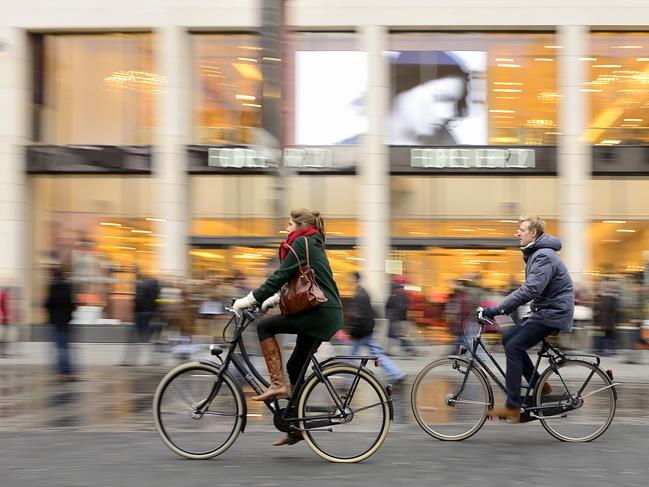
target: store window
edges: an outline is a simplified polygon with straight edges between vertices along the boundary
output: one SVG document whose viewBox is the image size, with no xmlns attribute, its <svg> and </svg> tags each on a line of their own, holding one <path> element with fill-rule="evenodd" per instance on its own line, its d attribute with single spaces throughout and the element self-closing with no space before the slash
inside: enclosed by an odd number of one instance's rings
<svg viewBox="0 0 649 487">
<path fill-rule="evenodd" d="M 148 34 L 105 34 L 79 35 L 57 34 L 34 36 L 35 66 L 33 96 L 35 119 L 33 137 L 35 141 L 51 144 L 151 144 L 155 124 L 154 117 L 154 101 L 157 94 L 164 88 L 165 79 L 153 69 L 153 37 Z"/>
<path fill-rule="evenodd" d="M 32 322 L 39 323 L 45 320 L 43 308 L 51 265 L 62 264 L 74 286 L 75 299 L 83 316 L 79 319 L 87 324 L 117 324 L 133 321 L 133 302 L 136 271 L 156 275 L 157 254 L 162 244 L 156 229 L 159 221 L 152 213 L 152 185 L 150 179 L 131 177 L 94 177 L 58 178 L 37 176 L 30 179 L 34 197 L 32 212 L 32 259 L 33 264 L 32 283 Z"/>
<path fill-rule="evenodd" d="M 193 113 L 193 142 L 199 144 L 252 144 L 255 140 L 254 130 L 261 126 L 262 52 L 259 36 L 252 34 L 201 34 L 197 33 L 192 35 L 192 52 L 194 84 Z"/>
<path fill-rule="evenodd" d="M 555 71 L 557 48 L 554 33 L 448 33 L 395 33 L 391 35 L 389 56 L 391 91 L 391 102 L 387 130 L 387 143 L 391 145 L 451 146 L 456 145 L 556 145 L 558 96 Z"/>
<path fill-rule="evenodd" d="M 588 133 L 588 141 L 595 145 L 613 146 L 618 145 L 644 145 L 649 143 L 649 55 L 649 32 L 594 32 L 590 36 L 591 56 L 580 59 L 590 66 L 590 79 L 585 83 L 584 90 L 590 93 L 591 110 L 590 129 Z"/>
</svg>

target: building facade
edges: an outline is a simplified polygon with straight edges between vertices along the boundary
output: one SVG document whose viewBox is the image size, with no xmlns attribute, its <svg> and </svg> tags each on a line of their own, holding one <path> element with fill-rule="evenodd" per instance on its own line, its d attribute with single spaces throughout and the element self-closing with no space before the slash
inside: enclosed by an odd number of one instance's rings
<svg viewBox="0 0 649 487">
<path fill-rule="evenodd" d="M 20 282 L 27 296 L 25 322 L 39 322 L 48 266 L 53 260 L 69 263 L 72 274 L 93 284 L 82 292 L 104 303 L 107 318 L 119 318 L 132 293 L 135 268 L 160 275 L 188 278 L 243 273 L 251 286 L 271 270 L 290 208 L 318 208 L 326 218 L 330 257 L 343 291 L 348 273 L 362 269 L 372 295 L 385 298 L 389 272 L 402 274 L 427 293 L 443 293 L 454 278 L 478 274 L 487 287 L 502 288 L 521 276 L 520 253 L 513 238 L 519 214 L 540 214 L 564 244 L 562 255 L 576 281 L 585 284 L 603 274 L 643 272 L 649 242 L 649 8 L 640 1 L 483 2 L 331 0 L 285 2 L 282 56 L 269 55 L 266 29 L 275 1 L 167 2 L 154 7 L 148 2 L 47 2 L 27 0 L 0 15 L 0 239 L 0 276 Z M 268 136 L 269 107 L 279 99 L 280 130 Z M 280 73 L 281 99 L 268 73 Z"/>
</svg>

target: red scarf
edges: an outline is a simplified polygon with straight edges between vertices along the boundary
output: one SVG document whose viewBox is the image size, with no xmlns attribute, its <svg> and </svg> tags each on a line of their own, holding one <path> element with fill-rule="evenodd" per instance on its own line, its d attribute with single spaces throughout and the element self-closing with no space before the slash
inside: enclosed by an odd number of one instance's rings
<svg viewBox="0 0 649 487">
<path fill-rule="evenodd" d="M 316 227 L 310 226 L 311 227 L 297 229 L 290 233 L 288 235 L 287 239 L 282 242 L 279 249 L 279 256 L 280 262 L 283 262 L 287 255 L 290 251 L 285 245 L 290 245 L 298 238 L 303 236 L 306 237 L 318 233 L 320 233 Z"/>
</svg>

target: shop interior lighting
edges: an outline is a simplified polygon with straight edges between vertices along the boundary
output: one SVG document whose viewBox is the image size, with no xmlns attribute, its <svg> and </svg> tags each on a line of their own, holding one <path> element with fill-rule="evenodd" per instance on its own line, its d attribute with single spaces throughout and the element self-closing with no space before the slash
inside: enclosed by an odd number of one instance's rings
<svg viewBox="0 0 649 487">
<path fill-rule="evenodd" d="M 505 63 L 500 63 L 502 64 L 497 64 L 498 67 L 505 68 L 521 68 L 521 65 L 519 64 Z"/>
<path fill-rule="evenodd" d="M 625 118 L 624 121 L 627 122 L 641 122 L 644 120 L 641 118 Z"/>
<path fill-rule="evenodd" d="M 601 145 L 617 145 L 621 143 L 621 140 L 611 139 L 605 139 L 607 140 L 603 140 L 598 144 Z"/>
<path fill-rule="evenodd" d="M 489 112 L 492 113 L 516 113 L 516 111 L 514 110 L 506 110 L 490 109 Z"/>
<path fill-rule="evenodd" d="M 146 221 L 157 222 L 166 222 L 166 220 L 162 218 L 145 218 Z"/>
<path fill-rule="evenodd" d="M 636 230 L 634 229 L 617 229 L 616 232 L 623 233 L 636 233 Z"/>
<path fill-rule="evenodd" d="M 635 61 L 642 62 L 647 62 L 649 61 L 649 57 L 640 57 L 635 59 L 637 60 Z"/>
<path fill-rule="evenodd" d="M 256 100 L 256 96 L 250 95 L 236 94 L 235 97 L 237 100 L 254 101 Z"/>
<path fill-rule="evenodd" d="M 502 99 L 511 100 L 515 100 L 516 98 L 517 97 L 509 96 L 497 96 L 496 99 Z"/>
<path fill-rule="evenodd" d="M 508 62 L 513 63 L 514 61 L 514 59 L 512 58 L 496 58 L 494 59 L 498 62 Z"/>
<path fill-rule="evenodd" d="M 143 234 L 152 234 L 152 231 L 148 230 L 146 230 L 132 229 L 131 231 L 132 233 Z"/>
<path fill-rule="evenodd" d="M 618 64 L 603 64 L 599 65 L 592 65 L 592 68 L 621 68 L 622 66 Z"/>
<path fill-rule="evenodd" d="M 260 104 L 252 103 L 242 103 L 242 106 L 245 106 L 257 108 L 261 108 L 261 106 Z"/>
<path fill-rule="evenodd" d="M 492 90 L 495 92 L 508 93 L 520 93 L 524 90 L 519 89 L 507 88 L 497 88 Z"/>
<path fill-rule="evenodd" d="M 535 61 L 544 62 L 552 62 L 555 60 L 552 58 L 534 58 Z"/>
<path fill-rule="evenodd" d="M 589 61 L 593 62 L 597 61 L 597 58 L 591 57 L 580 57 L 579 60 L 582 61 Z"/>
<path fill-rule="evenodd" d="M 492 84 L 496 85 L 513 86 L 521 86 L 524 84 L 521 82 L 495 82 Z"/>
<path fill-rule="evenodd" d="M 238 57 L 237 60 L 247 62 L 251 62 L 256 63 L 258 62 L 257 59 L 253 58 L 243 57 Z"/>
<path fill-rule="evenodd" d="M 624 220 L 623 220 L 603 220 L 602 223 L 611 224 L 624 224 L 628 222 Z"/>
<path fill-rule="evenodd" d="M 618 46 L 611 46 L 611 49 L 640 49 L 644 46 L 636 45 L 622 45 Z"/>
<path fill-rule="evenodd" d="M 582 92 L 600 93 L 604 91 L 601 89 L 588 88 L 584 88 L 579 90 Z"/>
<path fill-rule="evenodd" d="M 255 51 L 261 51 L 262 49 L 262 47 L 256 46 L 238 46 L 239 49 Z"/>
<path fill-rule="evenodd" d="M 118 223 L 108 222 L 100 222 L 101 227 L 102 226 L 115 227 L 121 227 L 122 225 Z"/>
<path fill-rule="evenodd" d="M 549 49 L 562 49 L 562 46 L 556 45 L 545 45 L 544 48 Z"/>
</svg>

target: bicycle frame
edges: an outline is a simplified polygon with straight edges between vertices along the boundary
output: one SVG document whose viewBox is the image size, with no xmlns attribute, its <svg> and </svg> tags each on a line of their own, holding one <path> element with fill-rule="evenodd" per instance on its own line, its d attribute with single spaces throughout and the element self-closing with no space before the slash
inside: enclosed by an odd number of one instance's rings
<svg viewBox="0 0 649 487">
<path fill-rule="evenodd" d="M 317 341 L 312 347 L 299 375 L 294 391 L 285 408 L 280 408 L 278 399 L 263 402 L 276 419 L 284 423 L 292 424 L 301 421 L 315 422 L 319 420 L 328 422 L 305 429 L 309 430 L 331 425 L 331 419 L 343 418 L 348 414 L 346 410 L 354 395 L 360 379 L 360 372 L 370 360 L 377 360 L 374 356 L 340 356 L 332 357 L 320 363 L 314 355 L 321 342 Z M 201 413 L 211 402 L 218 392 L 223 380 L 223 375 L 232 363 L 257 394 L 263 393 L 262 387 L 268 387 L 269 383 L 260 373 L 251 361 L 242 339 L 243 332 L 255 319 L 255 315 L 246 310 L 240 320 L 234 315 L 224 329 L 224 339 L 229 345 L 227 356 L 223 361 L 220 356 L 220 352 L 216 354 L 221 362 L 216 380 L 208 397 L 195 406 L 195 411 Z M 295 410 L 299 390 L 303 386 L 306 373 L 311 364 L 313 371 L 324 384 L 336 405 L 337 415 L 310 416 L 307 418 L 291 417 L 291 412 Z M 344 359 L 360 360 L 347 397 L 342 401 L 329 381 L 323 374 L 323 366 L 329 363 L 333 364 Z M 234 321 L 235 325 L 234 337 L 231 341 L 225 340 L 225 333 Z M 393 418 L 392 402 L 390 398 L 390 413 Z M 204 361 L 212 365 L 212 361 Z M 245 426 L 245 420 L 242 431 Z"/>
<path fill-rule="evenodd" d="M 576 355 L 566 354 L 553 347 L 545 337 L 542 341 L 542 345 L 537 355 L 537 359 L 531 376 L 538 380 L 548 368 L 554 371 L 562 382 L 569 397 L 571 405 L 575 403 L 575 398 L 566 384 L 557 367 L 569 358 L 582 357 L 594 358 L 595 362 L 589 362 L 599 369 L 600 359 L 597 355 L 583 354 Z M 510 399 L 505 386 L 501 380 L 487 363 L 477 355 L 479 347 L 491 361 L 503 379 L 507 377 L 505 372 L 485 346 L 480 335 L 484 328 L 484 322 L 478 319 L 480 329 L 473 341 L 473 345 L 470 350 L 470 357 L 467 371 L 474 368 L 483 375 L 487 374 L 503 393 Z M 533 413 L 544 410 L 557 410 L 557 405 L 539 406 L 528 405 L 528 401 L 531 397 L 532 387 L 529 383 L 524 387 L 526 391 L 522 401 L 522 410 L 531 414 L 536 418 Z M 594 368 L 575 395 L 580 396 L 594 374 Z M 538 371 L 542 358 L 548 358 L 549 366 L 540 375 Z M 462 394 L 468 379 L 467 373 L 460 388 L 454 396 L 454 401 Z M 610 387 L 614 387 L 618 384 L 611 382 Z M 493 401 L 493 394 L 490 392 L 490 401 Z M 566 411 L 572 409 L 571 407 L 562 409 Z"/>
</svg>

